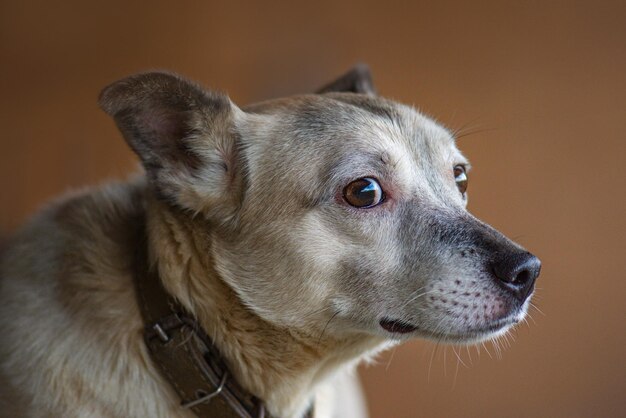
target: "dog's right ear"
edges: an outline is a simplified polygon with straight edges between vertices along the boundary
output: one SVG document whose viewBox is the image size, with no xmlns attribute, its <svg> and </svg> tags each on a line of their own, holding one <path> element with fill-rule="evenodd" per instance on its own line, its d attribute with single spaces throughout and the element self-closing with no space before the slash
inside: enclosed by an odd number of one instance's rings
<svg viewBox="0 0 626 418">
<path fill-rule="evenodd" d="M 103 90 L 98 101 L 105 112 L 112 116 L 127 142 L 141 160 L 150 181 L 159 196 L 178 206 L 197 212 L 206 212 L 210 210 L 231 210 L 234 202 L 233 189 L 237 155 L 235 120 L 243 114 L 226 95 L 207 91 L 177 75 L 161 72 L 153 72 L 132 76 L 113 83 Z"/>
<path fill-rule="evenodd" d="M 349 92 L 362 94 L 366 94 L 372 96 L 376 96 L 376 91 L 374 87 L 369 67 L 363 63 L 357 64 L 350 70 L 332 82 L 319 89 L 316 93 L 320 94 L 332 92 Z"/>
</svg>

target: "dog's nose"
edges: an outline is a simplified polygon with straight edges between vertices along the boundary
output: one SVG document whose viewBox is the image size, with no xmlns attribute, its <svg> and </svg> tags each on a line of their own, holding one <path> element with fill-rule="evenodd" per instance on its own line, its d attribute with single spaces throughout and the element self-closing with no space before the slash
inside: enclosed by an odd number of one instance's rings
<svg viewBox="0 0 626 418">
<path fill-rule="evenodd" d="M 539 275 L 541 267 L 541 263 L 539 259 L 533 255 L 527 252 L 523 252 L 512 255 L 507 255 L 496 261 L 492 265 L 493 273 L 501 284 L 515 295 L 517 299 L 523 302 L 527 299 L 534 287 L 534 283 Z"/>
</svg>

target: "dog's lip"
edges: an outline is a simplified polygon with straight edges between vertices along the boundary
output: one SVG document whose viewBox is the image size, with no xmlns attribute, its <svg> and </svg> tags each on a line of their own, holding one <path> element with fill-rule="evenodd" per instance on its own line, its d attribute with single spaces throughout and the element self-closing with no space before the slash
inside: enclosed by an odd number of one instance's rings
<svg viewBox="0 0 626 418">
<path fill-rule="evenodd" d="M 509 317 L 479 328 L 470 329 L 464 332 L 454 333 L 435 332 L 435 333 L 426 331 L 430 338 L 434 338 L 438 341 L 453 343 L 475 343 L 492 337 L 501 331 L 504 330 L 518 322 L 515 318 Z"/>
<path fill-rule="evenodd" d="M 402 320 L 389 318 L 384 316 L 379 322 L 380 326 L 387 331 L 392 333 L 396 333 L 403 334 L 413 332 L 417 330 L 417 326 Z"/>
<path fill-rule="evenodd" d="M 474 328 L 459 332 L 434 332 L 419 327 L 404 320 L 388 317 L 384 317 L 379 321 L 379 325 L 385 330 L 394 334 L 407 334 L 417 332 L 423 336 L 436 339 L 439 341 L 447 341 L 451 343 L 468 343 L 490 338 L 501 331 L 518 323 L 520 319 L 518 314 L 513 314 L 480 327 Z"/>
</svg>

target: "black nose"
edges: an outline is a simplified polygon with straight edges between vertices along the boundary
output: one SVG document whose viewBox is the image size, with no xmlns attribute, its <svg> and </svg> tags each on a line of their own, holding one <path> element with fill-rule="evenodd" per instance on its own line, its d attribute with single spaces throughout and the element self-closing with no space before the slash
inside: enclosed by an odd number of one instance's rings
<svg viewBox="0 0 626 418">
<path fill-rule="evenodd" d="M 532 291 L 536 280 L 539 275 L 541 267 L 541 263 L 539 259 L 533 255 L 527 252 L 511 254 L 501 257 L 501 259 L 493 262 L 492 267 L 493 273 L 501 284 L 515 295 L 521 302 L 525 301 Z"/>
</svg>

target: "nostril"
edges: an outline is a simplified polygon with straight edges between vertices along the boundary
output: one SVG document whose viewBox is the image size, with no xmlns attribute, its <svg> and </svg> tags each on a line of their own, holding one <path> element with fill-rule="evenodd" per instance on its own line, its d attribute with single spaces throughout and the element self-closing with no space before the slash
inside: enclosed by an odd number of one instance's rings
<svg viewBox="0 0 626 418">
<path fill-rule="evenodd" d="M 513 283 L 517 283 L 521 284 L 525 283 L 530 279 L 531 275 L 530 271 L 528 270 L 522 270 L 522 271 L 518 273 L 516 277 L 513 279 Z"/>
<path fill-rule="evenodd" d="M 519 299 L 524 301 L 532 291 L 534 287 L 534 283 L 539 274 L 541 264 L 538 258 L 529 253 L 525 252 L 506 256 L 493 263 L 491 267 L 494 275 L 503 286 L 514 294 Z"/>
</svg>

